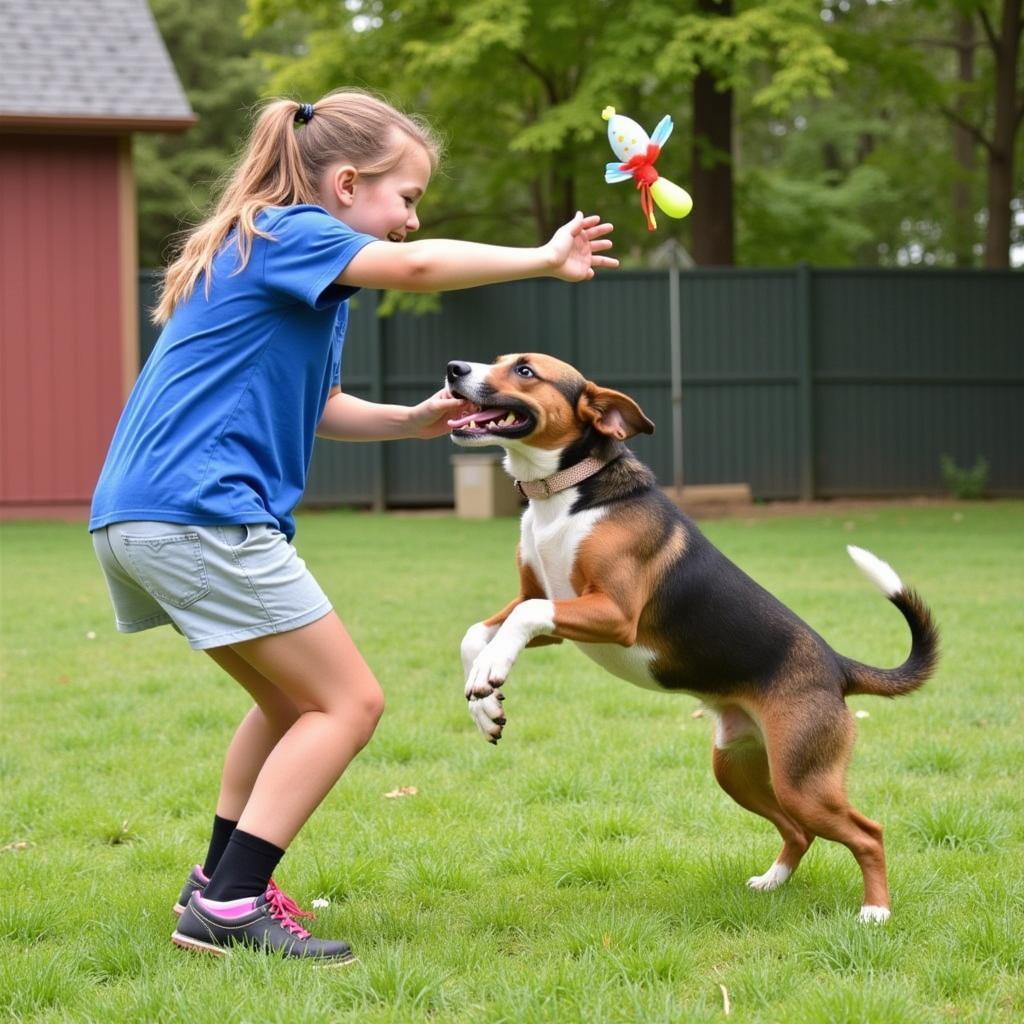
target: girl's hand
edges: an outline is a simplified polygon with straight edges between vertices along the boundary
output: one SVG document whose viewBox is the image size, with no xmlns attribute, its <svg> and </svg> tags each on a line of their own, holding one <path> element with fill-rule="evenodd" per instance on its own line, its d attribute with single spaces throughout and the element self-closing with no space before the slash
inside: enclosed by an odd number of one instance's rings
<svg viewBox="0 0 1024 1024">
<path fill-rule="evenodd" d="M 596 267 L 618 267 L 618 259 L 596 254 L 611 248 L 613 244 L 606 236 L 612 232 L 613 224 L 602 222 L 598 215 L 585 216 L 578 211 L 573 220 L 558 229 L 546 247 L 552 263 L 552 276 L 572 283 L 592 278 Z"/>
<path fill-rule="evenodd" d="M 408 417 L 408 436 L 423 439 L 435 438 L 450 433 L 452 429 L 448 421 L 469 413 L 473 406 L 461 399 L 452 397 L 445 387 L 417 405 L 409 408 Z"/>
</svg>

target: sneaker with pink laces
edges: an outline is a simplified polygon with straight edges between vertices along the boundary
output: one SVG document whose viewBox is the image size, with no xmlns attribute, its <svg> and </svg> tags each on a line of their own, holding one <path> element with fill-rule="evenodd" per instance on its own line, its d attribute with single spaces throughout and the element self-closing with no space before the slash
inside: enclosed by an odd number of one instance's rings
<svg viewBox="0 0 1024 1024">
<path fill-rule="evenodd" d="M 230 955 L 231 946 L 243 945 L 281 954 L 287 958 L 310 959 L 323 966 L 350 964 L 356 959 L 348 943 L 338 940 L 319 940 L 296 922 L 287 907 L 295 904 L 275 886 L 259 897 L 215 903 L 205 900 L 199 892 L 192 894 L 172 936 L 172 942 L 180 947 L 221 956 Z"/>
<path fill-rule="evenodd" d="M 197 864 L 192 868 L 179 896 L 178 900 L 173 907 L 173 912 L 180 916 L 184 911 L 193 892 L 204 893 L 209 880 L 203 871 L 201 866 Z M 288 914 L 293 917 L 314 920 L 316 915 L 312 912 L 301 909 L 297 903 L 280 889 L 271 878 L 267 891 L 268 896 L 274 893 L 279 894 L 283 906 Z"/>
</svg>

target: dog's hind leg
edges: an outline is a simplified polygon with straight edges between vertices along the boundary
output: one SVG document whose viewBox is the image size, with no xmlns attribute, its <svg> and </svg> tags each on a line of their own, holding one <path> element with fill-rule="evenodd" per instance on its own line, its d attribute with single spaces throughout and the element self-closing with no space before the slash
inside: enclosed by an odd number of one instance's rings
<svg viewBox="0 0 1024 1024">
<path fill-rule="evenodd" d="M 752 889 L 767 891 L 781 886 L 796 869 L 814 837 L 806 831 L 781 808 L 772 786 L 767 753 L 758 729 L 745 713 L 736 708 L 720 712 L 712 755 L 714 775 L 722 788 L 738 805 L 773 822 L 783 839 L 783 847 L 776 860 L 764 874 L 750 878 L 746 884 Z"/>
<path fill-rule="evenodd" d="M 859 918 L 863 922 L 883 922 L 890 916 L 882 827 L 850 807 L 845 790 L 845 775 L 855 736 L 855 726 L 844 702 L 837 698 L 827 703 L 819 699 L 807 703 L 804 715 L 793 715 L 790 709 L 763 709 L 762 721 L 775 794 L 783 811 L 807 833 L 835 841 L 847 846 L 855 857 L 863 875 L 864 896 Z"/>
</svg>

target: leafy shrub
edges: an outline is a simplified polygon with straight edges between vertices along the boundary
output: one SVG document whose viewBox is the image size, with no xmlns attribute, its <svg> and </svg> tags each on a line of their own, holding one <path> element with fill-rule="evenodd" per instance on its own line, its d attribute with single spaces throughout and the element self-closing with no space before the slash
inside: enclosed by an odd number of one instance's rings
<svg viewBox="0 0 1024 1024">
<path fill-rule="evenodd" d="M 989 465 L 985 457 L 979 456 L 972 468 L 960 468 L 950 455 L 941 455 L 941 471 L 944 482 L 948 490 L 958 499 L 976 499 L 984 496 L 988 479 Z"/>
</svg>

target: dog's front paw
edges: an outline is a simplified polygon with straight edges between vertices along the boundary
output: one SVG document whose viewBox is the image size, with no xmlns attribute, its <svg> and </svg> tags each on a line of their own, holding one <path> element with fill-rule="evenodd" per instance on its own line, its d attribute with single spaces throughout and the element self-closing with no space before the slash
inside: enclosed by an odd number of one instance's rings
<svg viewBox="0 0 1024 1024">
<path fill-rule="evenodd" d="M 506 723 L 506 719 L 502 705 L 504 697 L 500 690 L 494 690 L 488 696 L 481 698 L 473 697 L 469 699 L 468 707 L 471 715 L 478 727 L 490 743 L 496 744 L 501 737 L 503 728 Z"/>
<path fill-rule="evenodd" d="M 463 638 L 460 647 L 460 652 L 463 668 L 464 679 L 468 679 L 474 662 L 496 633 L 499 627 L 494 626 L 487 626 L 482 622 L 478 622 L 469 628 Z"/>
<path fill-rule="evenodd" d="M 470 669 L 465 686 L 465 695 L 468 700 L 486 698 L 506 681 L 515 657 L 505 650 L 501 643 L 492 640 L 476 657 Z"/>
</svg>

